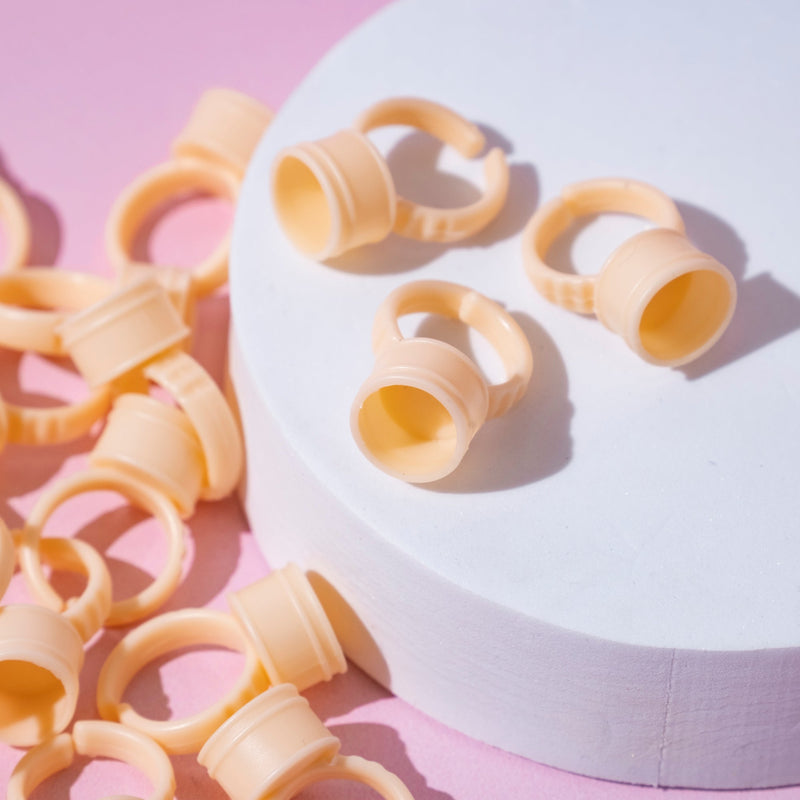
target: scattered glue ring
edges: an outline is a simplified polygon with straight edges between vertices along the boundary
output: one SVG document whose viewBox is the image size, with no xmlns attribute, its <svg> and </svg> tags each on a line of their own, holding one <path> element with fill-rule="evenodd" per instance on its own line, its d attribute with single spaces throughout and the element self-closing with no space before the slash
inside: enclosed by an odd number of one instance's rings
<svg viewBox="0 0 800 800">
<path fill-rule="evenodd" d="M 20 272 L 0 274 L 0 346 L 20 351 L 30 350 L 47 356 L 64 356 L 66 352 L 56 330 L 73 312 L 99 300 L 110 293 L 112 285 L 110 281 L 90 274 L 52 268 L 30 267 Z M 54 407 L 38 408 L 6 403 L 8 438 L 11 443 L 29 445 L 48 445 L 66 442 L 84 435 L 108 411 L 111 401 L 110 387 L 99 385 L 84 400 Z"/>
<path fill-rule="evenodd" d="M 240 431 L 230 407 L 216 383 L 200 364 L 190 356 L 175 348 L 151 362 L 144 369 L 144 376 L 169 392 L 188 417 L 195 431 L 203 453 L 205 472 L 200 497 L 206 500 L 220 499 L 230 494 L 239 482 L 244 464 L 244 454 Z"/>
<path fill-rule="evenodd" d="M 11 774 L 7 790 L 7 800 L 26 800 L 41 783 L 56 773 L 68 768 L 73 762 L 76 755 L 92 758 L 108 758 L 121 761 L 137 768 L 148 777 L 154 788 L 145 800 L 173 800 L 175 789 L 174 773 L 169 758 L 157 744 L 138 732 L 116 723 L 92 720 L 76 722 L 71 734 L 62 733 L 44 742 L 24 755 Z M 123 797 L 127 800 L 137 800 L 128 796 L 117 795 L 105 800 L 116 800 Z"/>
<path fill-rule="evenodd" d="M 261 136 L 271 120 L 272 114 L 266 107 L 243 94 L 228 89 L 212 89 L 202 95 L 186 126 L 174 143 L 172 160 L 147 171 L 126 188 L 114 204 L 106 228 L 106 248 L 111 265 L 124 277 L 128 268 L 136 264 L 132 249 L 138 233 L 150 214 L 162 204 L 187 192 L 203 192 L 235 202 L 246 167 Z M 201 298 L 227 282 L 230 233 L 226 235 L 211 253 L 191 270 L 195 291 Z"/>
<path fill-rule="evenodd" d="M 387 297 L 375 317 L 372 342 L 376 360 L 372 373 L 359 390 L 351 408 L 351 431 L 358 446 L 371 462 L 389 474 L 412 483 L 435 481 L 449 474 L 459 465 L 472 439 L 485 420 L 502 415 L 512 408 L 525 392 L 532 373 L 532 354 L 525 334 L 507 311 L 478 292 L 457 284 L 440 281 L 417 281 L 400 286 Z M 489 385 L 472 359 L 448 343 L 428 338 L 403 339 L 397 317 L 416 312 L 436 313 L 459 320 L 479 331 L 497 350 L 508 376 L 501 384 Z"/>
<path fill-rule="evenodd" d="M 683 220 L 673 200 L 653 186 L 632 180 L 611 178 L 585 181 L 567 186 L 558 197 L 541 206 L 532 217 L 523 233 L 523 253 L 529 279 L 545 298 L 569 310 L 587 314 L 594 313 L 606 327 L 622 336 L 628 346 L 644 360 L 657 365 L 678 366 L 696 359 L 716 343 L 730 322 L 736 303 L 736 283 L 730 271 L 712 257 L 693 246 L 685 235 Z M 598 274 L 589 276 L 564 274 L 550 267 L 545 260 L 551 245 L 577 218 L 603 212 L 629 213 L 649 219 L 658 226 L 631 237 L 612 252 Z"/>
<path fill-rule="evenodd" d="M 158 519 L 167 536 L 167 562 L 158 577 L 147 587 L 136 595 L 113 603 L 105 624 L 109 626 L 126 625 L 149 614 L 165 602 L 172 595 L 180 580 L 184 550 L 184 528 L 175 508 L 167 497 L 158 492 L 130 479 L 125 475 L 108 469 L 92 468 L 61 480 L 42 493 L 27 519 L 18 550 L 20 567 L 30 591 L 39 601 L 56 610 L 62 610 L 65 604 L 47 580 L 41 565 L 40 548 L 46 540 L 40 535 L 48 519 L 61 504 L 73 496 L 90 491 L 109 490 L 117 492 Z"/>
<path fill-rule="evenodd" d="M 0 264 L 0 273 L 20 270 L 25 264 L 30 254 L 31 242 L 31 229 L 29 217 L 22 201 L 14 189 L 5 181 L 0 178 L 0 222 L 6 235 L 6 251 L 4 259 Z"/>
<path fill-rule="evenodd" d="M 394 98 L 375 104 L 360 115 L 352 127 L 321 140 L 299 144 L 285 149 L 278 154 L 273 165 L 272 190 L 275 209 L 285 234 L 300 251 L 320 260 L 328 259 L 365 244 L 381 241 L 392 232 L 422 241 L 457 242 L 480 231 L 496 216 L 504 204 L 509 184 L 508 166 L 501 148 L 491 148 L 485 159 L 486 191 L 478 201 L 465 207 L 453 209 L 430 208 L 398 196 L 387 162 L 365 134 L 369 131 L 385 125 L 408 125 L 428 133 L 452 146 L 467 158 L 475 158 L 485 146 L 485 138 L 479 128 L 448 108 L 426 100 L 414 98 Z"/>
<path fill-rule="evenodd" d="M 0 600 L 1 600 L 10 582 L 14 572 L 16 561 L 16 557 L 14 543 L 11 534 L 4 521 L 0 518 Z M 2 401 L 0 398 L 0 415 L 2 415 Z"/>
<path fill-rule="evenodd" d="M 97 685 L 97 704 L 100 715 L 105 719 L 116 720 L 149 736 L 170 753 L 196 753 L 212 733 L 238 708 L 268 687 L 269 683 L 253 648 L 234 618 L 223 612 L 204 609 L 184 609 L 158 616 L 141 624 L 121 640 L 111 652 L 101 670 Z M 241 676 L 223 698 L 203 711 L 182 719 L 154 720 L 143 717 L 127 703 L 122 702 L 124 691 L 136 673 L 153 660 L 181 648 L 196 645 L 219 645 L 245 654 L 245 664 Z"/>
<path fill-rule="evenodd" d="M 73 717 L 78 699 L 79 677 L 84 658 L 83 644 L 100 628 L 111 606 L 110 576 L 101 557 L 91 546 L 78 540 L 53 538 L 41 541 L 41 557 L 55 568 L 74 570 L 88 575 L 88 582 L 81 596 L 67 603 L 67 610 L 62 615 L 49 608 L 32 605 L 10 605 L 0 608 L 0 740 L 16 746 L 32 746 L 63 730 Z"/>
<path fill-rule="evenodd" d="M 251 800 L 256 797 L 272 800 L 289 800 L 311 784 L 326 780 L 346 780 L 358 782 L 371 788 L 386 800 L 413 800 L 412 795 L 399 778 L 378 764 L 359 757 L 339 755 L 340 741 L 325 726 L 292 684 L 281 684 L 270 689 L 252 700 L 228 719 L 207 741 L 198 755 L 198 761 L 221 786 L 232 800 Z"/>
</svg>

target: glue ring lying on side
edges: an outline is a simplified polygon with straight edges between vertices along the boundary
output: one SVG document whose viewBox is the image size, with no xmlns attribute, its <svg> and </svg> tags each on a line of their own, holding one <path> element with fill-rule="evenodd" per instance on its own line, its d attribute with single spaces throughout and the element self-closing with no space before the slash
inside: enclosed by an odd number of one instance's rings
<svg viewBox="0 0 800 800">
<path fill-rule="evenodd" d="M 430 482 L 446 476 L 458 466 L 474 436 L 485 420 L 502 415 L 512 408 L 526 391 L 533 367 L 530 345 L 518 324 L 502 307 L 470 288 L 443 281 L 417 281 L 400 286 L 387 297 L 375 316 L 372 341 L 376 359 L 372 374 L 361 386 L 351 408 L 350 426 L 355 441 L 368 460 L 389 474 L 410 482 Z M 495 347 L 505 366 L 507 380 L 490 386 L 473 360 L 449 343 L 427 338 L 403 338 L 397 317 L 416 312 L 436 313 L 459 320 L 476 329 Z"/>
<path fill-rule="evenodd" d="M 730 271 L 711 256 L 699 250 L 686 238 L 683 219 L 673 200 L 652 185 L 626 179 L 595 179 L 567 186 L 558 197 L 541 206 L 532 217 L 523 233 L 523 254 L 528 275 L 539 292 L 552 302 L 579 313 L 594 313 L 606 327 L 622 336 L 628 346 L 644 360 L 657 365 L 678 366 L 696 359 L 716 343 L 730 322 L 736 303 L 736 283 Z M 562 274 L 544 261 L 552 244 L 577 218 L 602 212 L 628 213 L 650 219 L 659 227 L 636 234 L 611 253 L 596 276 Z"/>
<path fill-rule="evenodd" d="M 97 703 L 101 716 L 122 722 L 149 735 L 171 753 L 198 752 L 211 734 L 237 709 L 272 684 L 289 682 L 303 690 L 346 670 L 346 661 L 331 625 L 307 578 L 297 566 L 290 564 L 227 597 L 234 616 L 204 609 L 187 609 L 161 615 L 145 622 L 120 641 L 108 657 L 98 678 Z M 215 644 L 244 652 L 246 665 L 236 685 L 221 699 L 203 711 L 186 718 L 162 721 L 144 718 L 122 699 L 126 688 L 136 673 L 150 661 L 185 646 Z"/>
<path fill-rule="evenodd" d="M 75 539 L 50 538 L 41 541 L 41 558 L 56 568 L 87 574 L 87 584 L 80 597 L 68 600 L 63 615 L 47 607 L 19 604 L 0 607 L 0 739 L 16 746 L 32 746 L 63 730 L 73 717 L 79 693 L 79 676 L 84 660 L 83 644 L 97 631 L 107 617 L 111 606 L 111 580 L 102 557 L 88 543 Z"/>
<path fill-rule="evenodd" d="M 113 206 L 106 228 L 106 248 L 111 265 L 124 277 L 129 268 L 138 265 L 131 252 L 137 233 L 150 214 L 162 203 L 190 191 L 203 191 L 235 202 L 245 170 L 254 149 L 273 114 L 263 105 L 241 93 L 226 89 L 212 89 L 202 95 L 184 129 L 173 144 L 171 160 L 144 173 L 125 189 Z M 228 233 L 210 255 L 192 269 L 193 290 L 201 298 L 227 282 L 230 237 Z"/>
<path fill-rule="evenodd" d="M 157 744 L 141 733 L 116 723 L 92 720 L 76 722 L 71 734 L 62 733 L 44 742 L 27 753 L 17 764 L 10 777 L 7 790 L 7 800 L 26 800 L 43 781 L 71 765 L 76 755 L 94 758 L 108 758 L 121 761 L 137 768 L 148 777 L 154 788 L 146 800 L 172 800 L 175 792 L 175 781 L 173 769 L 169 758 Z M 118 795 L 108 800 L 123 797 Z M 126 796 L 126 800 L 137 800 Z"/>
<path fill-rule="evenodd" d="M 20 270 L 25 264 L 30 254 L 31 242 L 31 230 L 30 221 L 24 204 L 14 189 L 5 181 L 0 178 L 0 223 L 5 233 L 6 250 L 4 259 L 0 264 L 0 273 Z"/>
<path fill-rule="evenodd" d="M 62 610 L 65 604 L 47 580 L 41 566 L 40 549 L 47 540 L 41 537 L 41 532 L 52 513 L 64 502 L 75 495 L 95 490 L 111 490 L 117 492 L 158 519 L 167 536 L 167 561 L 161 572 L 151 584 L 136 595 L 113 603 L 105 624 L 111 626 L 128 624 L 149 614 L 165 602 L 175 590 L 180 580 L 185 546 L 183 525 L 174 506 L 166 496 L 115 471 L 101 468 L 92 468 L 63 479 L 42 493 L 26 521 L 18 551 L 20 567 L 30 591 L 39 601 L 56 610 Z"/>
<path fill-rule="evenodd" d="M 485 159 L 486 191 L 478 201 L 462 208 L 446 209 L 427 207 L 398 196 L 388 164 L 365 134 L 376 128 L 389 125 L 408 125 L 426 132 L 450 145 L 467 158 L 475 158 L 485 146 L 485 137 L 478 127 L 444 106 L 419 98 L 394 98 L 375 104 L 360 115 L 352 127 L 321 140 L 299 144 L 285 149 L 278 154 L 273 165 L 272 192 L 275 209 L 285 234 L 299 250 L 319 260 L 325 260 L 365 244 L 381 241 L 391 232 L 422 241 L 457 242 L 480 231 L 499 213 L 507 195 L 510 174 L 501 148 L 491 148 Z"/>
<path fill-rule="evenodd" d="M 232 800 L 251 800 L 256 797 L 272 800 L 289 800 L 311 784 L 326 780 L 347 780 L 361 783 L 373 789 L 385 800 L 413 800 L 411 793 L 398 777 L 379 764 L 356 756 L 339 755 L 340 741 L 325 726 L 292 684 L 280 684 L 258 696 L 228 719 L 208 740 L 198 755 L 198 761 L 223 788 Z"/>
<path fill-rule="evenodd" d="M 0 275 L 0 346 L 19 351 L 31 351 L 50 356 L 63 356 L 67 353 L 56 330 L 73 312 L 100 300 L 111 292 L 112 282 L 95 275 L 53 268 L 29 267 L 22 271 Z M 107 412 L 111 402 L 111 391 L 107 385 L 97 385 L 84 400 L 59 406 L 42 408 L 22 406 L 6 402 L 8 440 L 14 444 L 35 445 L 57 444 L 83 436 Z"/>
</svg>

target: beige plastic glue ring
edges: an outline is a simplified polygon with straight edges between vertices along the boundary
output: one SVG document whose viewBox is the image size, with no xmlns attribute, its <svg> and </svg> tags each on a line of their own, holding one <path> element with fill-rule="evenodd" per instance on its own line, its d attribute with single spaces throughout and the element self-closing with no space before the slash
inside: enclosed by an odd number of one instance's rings
<svg viewBox="0 0 800 800">
<path fill-rule="evenodd" d="M 399 778 L 378 764 L 359 757 L 339 755 L 340 741 L 325 726 L 292 684 L 281 684 L 270 689 L 254 699 L 228 719 L 208 740 L 198 755 L 198 761 L 221 786 L 232 800 L 289 800 L 311 784 L 327 780 L 347 780 L 361 783 L 373 789 L 385 800 L 413 800 L 412 795 Z"/>
<path fill-rule="evenodd" d="M 306 577 L 297 566 L 290 564 L 228 597 L 234 616 L 198 609 L 185 610 L 162 615 L 146 622 L 122 640 L 109 656 L 98 679 L 97 702 L 101 717 L 120 721 L 150 735 L 171 753 L 197 752 L 209 736 L 232 713 L 271 684 L 290 682 L 303 690 L 346 670 L 344 655 L 326 614 Z M 244 652 L 246 658 L 244 671 L 236 686 L 221 700 L 204 711 L 184 719 L 157 721 L 144 718 L 121 700 L 125 689 L 135 674 L 149 661 L 184 646 L 217 644 Z"/>
<path fill-rule="evenodd" d="M 7 800 L 26 800 L 43 781 L 70 766 L 76 755 L 92 758 L 110 758 L 126 763 L 138 769 L 149 778 L 154 789 L 145 800 L 173 800 L 175 789 L 174 772 L 168 756 L 155 742 L 138 732 L 116 723 L 92 720 L 76 722 L 71 734 L 62 733 L 44 742 L 30 751 L 18 762 L 9 779 L 7 791 Z M 129 796 L 115 795 L 104 800 L 138 800 Z"/>
<path fill-rule="evenodd" d="M 72 312 L 100 299 L 111 291 L 111 282 L 98 276 L 52 268 L 29 267 L 22 271 L 0 275 L 0 346 L 20 351 L 32 351 L 46 355 L 62 356 L 66 353 L 55 330 Z M 111 392 L 108 386 L 98 386 L 83 400 L 59 406 L 44 408 L 27 407 L 6 402 L 7 434 L 9 442 L 26 445 L 52 445 L 72 440 L 85 434 L 107 412 L 111 402 Z"/>
<path fill-rule="evenodd" d="M 41 541 L 41 557 L 55 568 L 82 572 L 89 578 L 81 596 L 69 601 L 63 615 L 49 608 L 31 605 L 11 605 L 0 608 L 0 740 L 16 746 L 32 746 L 63 730 L 72 719 L 77 703 L 80 673 L 84 658 L 83 644 L 99 629 L 108 614 L 111 604 L 111 581 L 102 558 L 89 544 L 73 539 L 54 538 Z"/>
<path fill-rule="evenodd" d="M 25 206 L 16 191 L 5 181 L 0 178 L 0 222 L 5 232 L 6 250 L 5 257 L 0 264 L 0 273 L 18 270 L 24 266 L 30 254 L 31 242 L 31 230 L 30 221 Z"/>
<path fill-rule="evenodd" d="M 528 274 L 536 289 L 550 301 L 579 313 L 594 313 L 606 327 L 622 336 L 627 345 L 644 360 L 657 365 L 678 366 L 696 359 L 716 343 L 730 322 L 736 303 L 736 283 L 730 271 L 711 256 L 700 251 L 685 236 L 683 220 L 673 200 L 653 186 L 632 180 L 614 178 L 590 180 L 570 185 L 563 190 L 561 196 L 545 204 L 533 215 L 523 234 L 523 253 Z M 577 218 L 603 212 L 629 213 L 649 219 L 659 226 L 633 236 L 612 252 L 598 274 L 590 276 L 564 274 L 550 267 L 545 260 L 550 246 Z"/>
<path fill-rule="evenodd" d="M 127 187 L 114 204 L 106 228 L 106 248 L 111 265 L 127 280 L 129 267 L 136 264 L 132 251 L 136 236 L 149 216 L 159 205 L 188 191 L 205 192 L 235 202 L 246 167 L 259 140 L 272 118 L 271 111 L 253 99 L 232 90 L 212 89 L 202 95 L 187 124 L 173 144 L 173 159 L 146 172 Z M 191 270 L 194 292 L 201 298 L 227 282 L 230 237 L 228 233 L 208 257 Z"/>
<path fill-rule="evenodd" d="M 225 613 L 206 609 L 183 609 L 155 617 L 138 626 L 120 641 L 109 655 L 101 670 L 97 684 L 97 708 L 103 718 L 118 721 L 149 736 L 170 753 L 182 754 L 198 752 L 208 737 L 237 709 L 266 688 L 269 682 L 252 645 L 234 618 Z M 148 663 L 177 649 L 197 645 L 216 645 L 244 653 L 246 661 L 241 676 L 224 697 L 203 711 L 182 719 L 154 720 L 143 717 L 121 698 L 133 677 Z"/>
<path fill-rule="evenodd" d="M 452 146 L 467 158 L 475 158 L 485 146 L 485 137 L 478 127 L 444 106 L 419 98 L 394 98 L 375 104 L 360 115 L 352 127 L 321 140 L 291 146 L 278 154 L 273 165 L 272 192 L 275 209 L 285 234 L 300 251 L 320 260 L 328 259 L 365 244 L 381 241 L 392 232 L 422 241 L 457 242 L 480 231 L 498 214 L 506 200 L 510 174 L 501 148 L 491 148 L 485 160 L 486 191 L 478 201 L 463 208 L 445 209 L 422 206 L 398 196 L 387 162 L 365 134 L 371 130 L 386 125 L 408 125 L 426 132 Z"/>
<path fill-rule="evenodd" d="M 471 441 L 485 420 L 504 414 L 516 404 L 526 391 L 533 368 L 531 349 L 523 331 L 509 313 L 488 298 L 467 287 L 443 281 L 419 281 L 406 284 L 393 291 L 378 310 L 373 327 L 373 349 L 377 357 L 372 373 L 359 390 L 351 408 L 350 429 L 359 448 L 371 462 L 392 476 L 414 483 L 436 481 L 452 472 L 462 460 Z M 401 315 L 420 312 L 434 313 L 457 319 L 476 329 L 495 347 L 505 367 L 507 380 L 490 386 L 473 360 L 452 345 L 429 338 L 404 339 L 397 320 Z"/>
<path fill-rule="evenodd" d="M 151 613 L 169 598 L 180 581 L 185 544 L 185 533 L 183 525 L 173 504 L 166 496 L 138 482 L 131 481 L 125 474 L 114 470 L 96 467 L 67 477 L 52 486 L 40 495 L 26 521 L 18 551 L 20 567 L 29 590 L 41 602 L 56 610 L 61 610 L 65 604 L 47 580 L 42 568 L 40 554 L 43 543 L 50 540 L 41 537 L 41 533 L 48 519 L 59 506 L 73 496 L 90 491 L 109 490 L 117 492 L 158 519 L 167 536 L 167 561 L 161 572 L 150 585 L 134 596 L 113 603 L 105 623 L 109 626 L 126 625 Z"/>
<path fill-rule="evenodd" d="M 1 600 L 10 582 L 13 575 L 16 563 L 16 557 L 14 543 L 11 534 L 4 521 L 0 518 L 0 600 Z M 0 398 L 0 410 L 2 406 L 2 401 Z"/>
</svg>

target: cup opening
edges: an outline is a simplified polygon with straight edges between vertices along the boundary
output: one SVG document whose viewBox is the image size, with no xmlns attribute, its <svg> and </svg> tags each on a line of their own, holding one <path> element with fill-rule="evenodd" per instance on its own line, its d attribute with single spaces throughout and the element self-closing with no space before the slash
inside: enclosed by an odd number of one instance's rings
<svg viewBox="0 0 800 800">
<path fill-rule="evenodd" d="M 655 359 L 666 362 L 678 362 L 688 360 L 714 343 L 729 316 L 733 299 L 729 284 L 724 276 L 714 270 L 696 270 L 679 276 L 668 283 L 657 292 L 647 305 L 639 323 L 639 337 L 644 350 Z"/>
<path fill-rule="evenodd" d="M 391 385 L 379 389 L 368 396 L 361 407 L 358 418 L 359 431 L 362 439 L 374 459 L 388 471 L 401 475 L 408 480 L 431 480 L 446 474 L 456 457 L 458 442 L 457 428 L 454 419 L 442 403 L 429 393 L 416 387 L 404 385 Z"/>
<path fill-rule="evenodd" d="M 275 208 L 285 233 L 295 246 L 304 253 L 314 255 L 323 252 L 328 246 L 333 226 L 331 213 L 327 195 L 320 181 L 309 166 L 297 157 L 287 155 L 280 160 L 276 167 L 273 184 L 273 193 Z"/>
<path fill-rule="evenodd" d="M 12 743 L 31 743 L 60 730 L 70 714 L 65 687 L 51 671 L 27 661 L 10 659 L 0 662 L 0 740 Z"/>
</svg>

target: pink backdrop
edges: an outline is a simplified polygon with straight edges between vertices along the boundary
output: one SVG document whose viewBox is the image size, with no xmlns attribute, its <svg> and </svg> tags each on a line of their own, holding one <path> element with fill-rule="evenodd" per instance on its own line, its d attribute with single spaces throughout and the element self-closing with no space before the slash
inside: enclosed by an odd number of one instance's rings
<svg viewBox="0 0 800 800">
<path fill-rule="evenodd" d="M 168 146 L 202 91 L 211 86 L 229 86 L 250 94 L 276 109 L 322 54 L 344 34 L 384 4 L 384 0 L 304 0 L 282 3 L 270 0 L 229 3 L 193 0 L 65 3 L 8 0 L 0 15 L 0 175 L 21 190 L 34 224 L 34 263 L 109 274 L 103 251 L 103 227 L 110 204 L 121 189 L 142 170 L 165 159 Z M 484 800 L 495 797 L 553 800 L 723 797 L 732 795 L 682 790 L 663 791 L 606 783 L 563 773 L 486 747 L 442 726 L 397 699 L 352 667 L 348 673 L 306 693 L 313 707 L 343 742 L 343 751 L 378 760 L 402 777 L 418 800 Z M 187 606 L 225 607 L 224 593 L 258 579 L 267 569 L 235 499 L 202 505 L 190 522 L 190 555 L 180 588 L 165 610 Z M 47 535 L 78 535 L 99 547 L 109 558 L 118 597 L 140 590 L 157 570 L 164 551 L 158 528 L 112 495 L 94 493 L 67 503 L 47 525 Z M 241 658 L 226 651 L 195 649 L 156 663 L 135 680 L 128 697 L 145 713 L 162 717 L 190 712 L 234 680 Z M 93 440 L 89 437 L 70 445 L 36 450 L 8 447 L 0 457 L 0 515 L 15 528 L 46 484 L 82 467 Z M 188 265 L 210 248 L 229 221 L 230 210 L 210 200 L 183 204 L 157 223 L 141 247 L 159 260 Z M 9 399 L 44 406 L 85 392 L 69 365 L 0 351 L 0 392 Z M 146 794 L 148 786 L 132 769 L 100 761 L 87 766 L 81 763 L 39 789 L 35 797 L 89 797 L 120 792 Z M 218 377 L 223 367 L 227 300 L 222 295 L 203 302 L 194 354 Z M 77 718 L 95 718 L 94 686 L 102 661 L 125 630 L 98 634 L 88 649 Z M 212 800 L 225 796 L 191 757 L 175 758 L 179 799 Z M 756 800 L 799 800 L 800 788 L 732 794 Z M 0 744 L 0 788 L 22 752 Z M 303 796 L 345 797 L 344 786 L 324 785 Z M 5 600 L 26 597 L 17 575 Z M 70 580 L 57 576 L 65 590 Z"/>
</svg>

